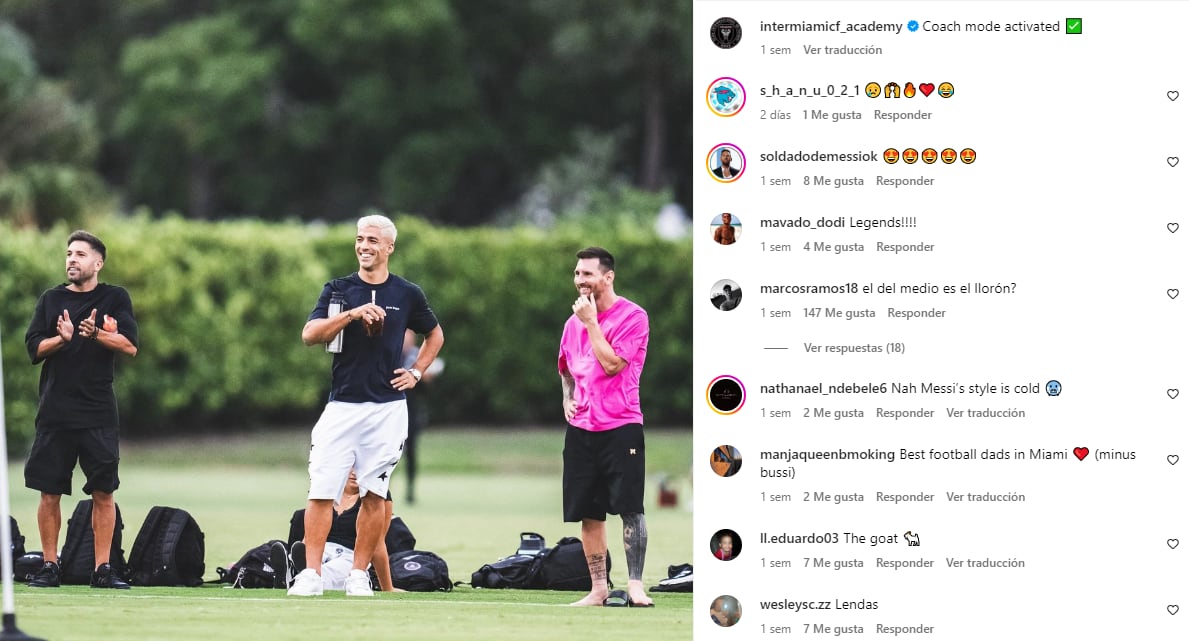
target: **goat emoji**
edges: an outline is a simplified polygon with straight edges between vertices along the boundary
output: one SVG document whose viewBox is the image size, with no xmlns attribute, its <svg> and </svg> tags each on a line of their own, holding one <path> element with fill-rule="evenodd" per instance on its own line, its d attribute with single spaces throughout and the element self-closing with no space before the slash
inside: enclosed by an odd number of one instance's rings
<svg viewBox="0 0 1189 641">
<path fill-rule="evenodd" d="M 910 531 L 906 531 L 904 535 L 910 547 L 914 546 L 919 547 L 920 543 L 919 534 L 914 534 Z"/>
</svg>

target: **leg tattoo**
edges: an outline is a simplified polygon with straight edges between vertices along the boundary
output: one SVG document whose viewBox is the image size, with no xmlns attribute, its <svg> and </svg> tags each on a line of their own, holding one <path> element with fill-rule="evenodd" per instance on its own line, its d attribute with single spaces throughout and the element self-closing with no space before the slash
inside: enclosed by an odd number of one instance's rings
<svg viewBox="0 0 1189 641">
<path fill-rule="evenodd" d="M 587 557 L 588 566 L 592 582 L 606 581 L 607 577 L 606 556 L 600 553 L 591 555 Z"/>
<path fill-rule="evenodd" d="M 623 527 L 623 537 L 627 563 L 629 580 L 641 580 L 647 546 L 648 534 L 643 513 L 632 513 L 622 515 Z"/>
</svg>

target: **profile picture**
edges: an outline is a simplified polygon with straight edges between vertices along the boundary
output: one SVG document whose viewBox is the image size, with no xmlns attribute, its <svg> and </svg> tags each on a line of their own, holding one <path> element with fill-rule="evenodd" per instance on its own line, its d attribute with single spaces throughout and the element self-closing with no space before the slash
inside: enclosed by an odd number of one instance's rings
<svg viewBox="0 0 1189 641">
<path fill-rule="evenodd" d="M 731 245 L 735 243 L 740 239 L 742 231 L 742 222 L 736 214 L 725 212 L 720 214 L 716 214 L 712 219 L 712 235 L 715 242 L 722 245 Z"/>
<path fill-rule="evenodd" d="M 712 82 L 707 89 L 707 105 L 715 114 L 724 117 L 730 117 L 738 114 L 744 107 L 746 100 L 746 92 L 742 84 L 737 79 L 729 77 L 720 77 Z"/>
<path fill-rule="evenodd" d="M 716 181 L 725 183 L 737 180 L 745 170 L 746 160 L 742 150 L 733 144 L 725 143 L 714 147 L 707 157 L 707 168 Z"/>
<path fill-rule="evenodd" d="M 722 627 L 730 627 L 738 623 L 741 618 L 741 605 L 735 597 L 728 595 L 723 595 L 716 598 L 712 603 L 710 612 L 713 620 L 716 624 Z"/>
<path fill-rule="evenodd" d="M 710 301 L 715 308 L 721 311 L 730 311 L 735 309 L 741 302 L 742 294 L 740 285 L 735 281 L 727 279 L 723 279 L 718 281 L 712 286 L 711 297 Z"/>
<path fill-rule="evenodd" d="M 738 378 L 728 375 L 721 375 L 712 380 L 707 389 L 707 402 L 716 413 L 726 415 L 735 413 L 741 409 L 746 399 L 745 389 Z"/>
<path fill-rule="evenodd" d="M 730 49 L 739 44 L 742 36 L 742 31 L 739 22 L 732 18 L 728 17 L 724 17 L 717 20 L 712 24 L 710 35 L 712 42 L 721 49 Z"/>
<path fill-rule="evenodd" d="M 710 456 L 710 464 L 713 471 L 718 475 L 722 477 L 730 477 L 738 473 L 742 466 L 742 456 L 740 451 L 734 446 L 725 444 L 715 447 Z"/>
<path fill-rule="evenodd" d="M 723 561 L 731 561 L 738 557 L 742 551 L 742 543 L 739 536 L 735 531 L 728 529 L 722 529 L 715 533 L 710 542 L 710 546 L 711 552 L 716 559 Z"/>
</svg>

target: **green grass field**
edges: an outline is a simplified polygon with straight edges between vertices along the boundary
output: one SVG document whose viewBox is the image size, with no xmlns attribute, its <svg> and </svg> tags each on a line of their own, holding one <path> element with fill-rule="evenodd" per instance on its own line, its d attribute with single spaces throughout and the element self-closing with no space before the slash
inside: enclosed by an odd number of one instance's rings
<svg viewBox="0 0 1189 641">
<path fill-rule="evenodd" d="M 653 609 L 566 608 L 580 593 L 519 590 L 477 590 L 464 585 L 451 593 L 382 594 L 373 599 L 349 599 L 339 593 L 312 599 L 288 599 L 280 590 L 233 590 L 213 584 L 197 588 L 139 588 L 117 593 L 73 585 L 49 591 L 16 586 L 17 623 L 24 632 L 53 641 L 93 639 L 252 640 L 292 637 L 320 639 L 393 634 L 407 639 L 564 640 L 577 641 L 627 636 L 646 639 L 689 639 L 693 636 L 690 594 L 657 594 Z M 577 536 L 577 524 L 563 524 L 560 515 L 560 430 L 430 430 L 421 440 L 416 504 L 405 505 L 403 472 L 392 485 L 397 511 L 418 539 L 418 548 L 436 552 L 449 563 L 452 580 L 468 582 L 472 571 L 515 550 L 521 531 L 538 531 L 552 543 L 562 536 Z M 124 443 L 120 489 L 116 494 L 126 526 L 123 545 L 126 555 L 148 510 L 155 505 L 182 507 L 193 515 L 206 535 L 207 579 L 215 578 L 215 567 L 232 564 L 244 551 L 269 539 L 286 537 L 291 512 L 303 506 L 308 480 L 305 469 L 307 429 L 277 433 L 259 433 L 227 439 L 205 438 L 162 444 Z M 646 502 L 650 538 L 644 581 L 650 586 L 666 576 L 668 565 L 693 561 L 689 431 L 653 429 L 647 432 L 649 475 Z M 35 518 L 37 494 L 24 488 L 21 461 L 9 466 L 12 510 L 32 551 L 39 548 Z M 608 529 L 614 583 L 627 584 L 617 518 L 611 517 Z M 678 508 L 656 508 L 657 481 L 663 474 L 678 488 L 680 500 Z M 64 520 L 68 517 L 81 492 L 63 499 Z M 81 486 L 81 473 L 76 471 L 76 488 Z"/>
</svg>

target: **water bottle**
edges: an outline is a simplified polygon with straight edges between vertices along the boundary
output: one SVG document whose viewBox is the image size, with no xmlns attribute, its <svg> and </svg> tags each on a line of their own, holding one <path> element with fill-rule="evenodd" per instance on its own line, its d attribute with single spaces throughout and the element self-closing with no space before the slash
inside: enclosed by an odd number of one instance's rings
<svg viewBox="0 0 1189 641">
<path fill-rule="evenodd" d="M 342 294 L 338 292 L 332 292 L 328 307 L 328 319 L 336 316 L 343 311 L 345 300 Z M 326 344 L 326 351 L 329 353 L 338 353 L 342 352 L 343 332 L 341 329 L 336 336 L 331 341 Z"/>
</svg>

